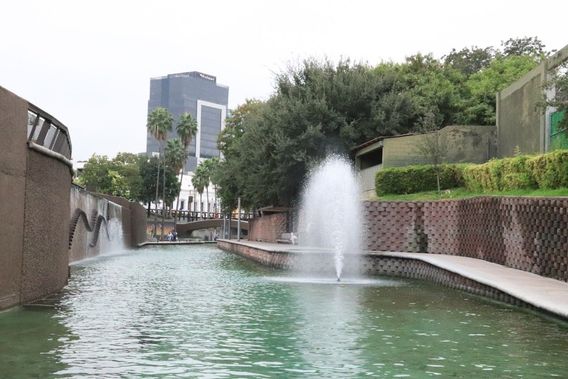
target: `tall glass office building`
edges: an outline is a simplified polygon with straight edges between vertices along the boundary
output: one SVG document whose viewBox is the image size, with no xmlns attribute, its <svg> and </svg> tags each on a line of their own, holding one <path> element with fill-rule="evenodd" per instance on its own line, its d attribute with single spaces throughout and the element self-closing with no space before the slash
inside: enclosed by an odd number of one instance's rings
<svg viewBox="0 0 568 379">
<path fill-rule="evenodd" d="M 181 114 L 187 112 L 191 114 L 198 123 L 198 133 L 192 141 L 189 151 L 189 157 L 186 163 L 185 171 L 194 171 L 199 161 L 208 158 L 219 156 L 219 151 L 217 147 L 217 136 L 224 127 L 227 110 L 229 87 L 217 83 L 216 77 L 196 71 L 168 75 L 150 79 L 150 97 L 148 103 L 148 115 L 157 107 L 167 108 L 174 118 L 174 130 L 169 134 L 168 139 L 176 137 L 175 126 Z M 146 151 L 148 155 L 159 152 L 159 143 L 151 134 L 147 133 L 147 146 Z"/>
</svg>

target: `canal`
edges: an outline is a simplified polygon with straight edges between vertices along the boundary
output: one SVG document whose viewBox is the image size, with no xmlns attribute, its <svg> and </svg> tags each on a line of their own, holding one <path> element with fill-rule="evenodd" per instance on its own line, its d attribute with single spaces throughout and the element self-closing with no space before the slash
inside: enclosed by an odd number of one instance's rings
<svg viewBox="0 0 568 379">
<path fill-rule="evenodd" d="M 286 276 L 284 272 L 268 269 L 210 246 L 148 247 L 128 254 L 104 257 L 73 266 L 71 281 L 54 308 L 29 308 L 0 313 L 0 377 L 12 378 L 45 377 L 99 378 L 128 377 L 317 377 L 321 378 L 372 377 L 494 377 L 505 378 L 564 377 L 568 371 L 568 327 L 518 309 L 424 282 L 383 278 L 370 278 L 357 284 L 340 284 Z"/>
</svg>

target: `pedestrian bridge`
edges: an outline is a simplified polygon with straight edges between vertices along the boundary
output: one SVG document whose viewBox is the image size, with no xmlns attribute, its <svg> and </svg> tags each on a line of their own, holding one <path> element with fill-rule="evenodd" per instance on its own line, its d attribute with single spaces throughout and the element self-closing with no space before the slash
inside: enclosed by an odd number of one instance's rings
<svg viewBox="0 0 568 379">
<path fill-rule="evenodd" d="M 180 235 L 185 235 L 190 233 L 196 230 L 201 230 L 217 228 L 223 228 L 224 219 L 206 219 L 204 220 L 192 221 L 184 223 L 178 223 L 176 226 L 176 232 Z M 242 231 L 248 231 L 249 226 L 247 221 L 242 221 L 241 219 L 240 226 Z M 238 221 L 232 218 L 231 223 L 231 229 L 237 230 L 238 225 Z M 228 225 L 228 220 L 225 220 L 226 225 Z"/>
</svg>

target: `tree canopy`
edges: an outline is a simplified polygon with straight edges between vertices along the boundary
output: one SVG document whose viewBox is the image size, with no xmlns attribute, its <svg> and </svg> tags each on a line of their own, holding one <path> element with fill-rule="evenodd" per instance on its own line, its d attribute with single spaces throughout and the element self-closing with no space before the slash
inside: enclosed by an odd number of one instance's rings
<svg viewBox="0 0 568 379">
<path fill-rule="evenodd" d="M 140 158 L 136 155 L 131 153 L 118 153 L 116 157 L 111 159 L 103 155 L 93 155 L 85 164 L 76 182 L 91 191 L 103 193 L 126 198 L 130 200 L 140 200 L 140 194 L 142 182 L 139 172 L 139 162 Z"/>
<path fill-rule="evenodd" d="M 495 125 L 495 93 L 514 81 L 534 67 L 547 54 L 544 45 L 535 37 L 506 40 L 500 48 L 476 46 L 453 50 L 439 60 L 429 54 L 415 54 L 402 63 L 383 62 L 375 66 L 343 60 L 335 64 L 327 60 L 309 59 L 276 75 L 274 94 L 266 101 L 249 100 L 233 111 L 218 139 L 218 145 L 224 157 L 217 169 L 220 196 L 225 207 L 234 208 L 240 195 L 244 207 L 251 208 L 272 205 L 293 205 L 299 194 L 306 174 L 311 167 L 330 153 L 348 154 L 355 146 L 378 136 L 387 136 L 419 131 L 425 117 L 439 127 L 455 124 Z"/>
<path fill-rule="evenodd" d="M 116 157 L 110 160 L 107 156 L 94 155 L 87 161 L 76 182 L 91 191 L 123 197 L 132 201 L 140 201 L 147 203 L 155 200 L 158 159 L 154 158 L 149 159 L 145 156 L 128 153 L 118 153 Z M 179 192 L 179 183 L 177 179 L 175 168 L 166 169 L 166 202 L 170 204 Z M 162 194 L 162 179 L 160 179 L 159 190 Z M 163 178 L 163 170 L 160 170 L 160 178 Z"/>
</svg>

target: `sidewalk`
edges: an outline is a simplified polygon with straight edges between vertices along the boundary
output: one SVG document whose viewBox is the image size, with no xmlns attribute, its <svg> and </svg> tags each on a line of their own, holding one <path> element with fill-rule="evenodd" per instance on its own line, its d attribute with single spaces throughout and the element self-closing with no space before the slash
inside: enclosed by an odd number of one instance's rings
<svg viewBox="0 0 568 379">
<path fill-rule="evenodd" d="M 420 260 L 443 269 L 499 290 L 536 307 L 568 319 L 568 283 L 549 278 L 478 259 L 458 256 L 434 254 L 393 252 L 367 252 L 366 255 L 392 257 Z M 271 252 L 298 253 L 305 250 L 297 245 L 289 245 L 283 244 L 229 240 L 223 241 Z M 308 248 L 309 251 L 321 251 L 321 249 Z"/>
</svg>

